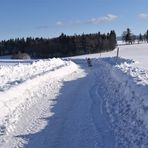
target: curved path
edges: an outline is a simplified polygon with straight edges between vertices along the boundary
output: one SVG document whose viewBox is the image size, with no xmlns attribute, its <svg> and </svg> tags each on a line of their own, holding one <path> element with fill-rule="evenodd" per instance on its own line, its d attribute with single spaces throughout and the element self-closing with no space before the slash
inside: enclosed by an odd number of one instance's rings
<svg viewBox="0 0 148 148">
<path fill-rule="evenodd" d="M 59 87 L 58 92 L 48 92 L 52 94 L 56 97 L 51 99 L 48 95 L 42 94 L 42 99 L 35 102 L 33 106 L 23 111 L 21 116 L 19 120 L 16 125 L 16 130 L 8 134 L 9 143 L 4 142 L 3 146 L 7 148 L 8 147 L 15 147 L 38 148 L 115 148 L 115 139 L 112 131 L 110 127 L 108 116 L 106 112 L 104 107 L 104 103 L 101 97 L 102 94 L 99 91 L 97 85 L 99 76 L 97 76 L 97 64 L 90 68 L 84 65 L 86 64 L 79 62 L 81 67 L 78 71 L 71 74 L 62 78 L 58 78 L 52 81 L 51 86 L 55 88 Z"/>
</svg>

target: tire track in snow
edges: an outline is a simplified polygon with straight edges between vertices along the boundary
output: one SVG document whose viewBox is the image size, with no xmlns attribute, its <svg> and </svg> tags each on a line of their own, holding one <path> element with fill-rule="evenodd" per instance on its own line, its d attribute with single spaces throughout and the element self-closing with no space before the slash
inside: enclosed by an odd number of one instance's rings
<svg viewBox="0 0 148 148">
<path fill-rule="evenodd" d="M 90 90 L 90 96 L 92 100 L 92 105 L 91 109 L 93 122 L 95 127 L 98 132 L 98 143 L 96 144 L 96 148 L 100 146 L 102 147 L 100 148 L 114 148 L 115 146 L 115 138 L 112 130 L 109 124 L 109 119 L 108 115 L 106 111 L 104 102 L 98 89 L 97 84 L 98 81 L 96 80 L 94 85 L 93 86 Z M 94 78 L 97 79 L 97 74 L 94 73 Z"/>
</svg>

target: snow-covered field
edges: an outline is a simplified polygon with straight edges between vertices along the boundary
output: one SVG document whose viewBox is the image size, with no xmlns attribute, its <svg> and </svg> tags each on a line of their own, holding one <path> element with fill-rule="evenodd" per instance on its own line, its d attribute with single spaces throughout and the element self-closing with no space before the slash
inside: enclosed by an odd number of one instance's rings
<svg viewBox="0 0 148 148">
<path fill-rule="evenodd" d="M 136 44 L 134 45 L 129 45 L 119 46 L 120 49 L 118 61 L 116 58 L 116 50 L 108 53 L 96 54 L 71 57 L 63 60 L 61 59 L 53 59 L 34 61 L 20 61 L 0 60 L 0 109 L 0 147 L 5 148 L 23 147 L 32 148 L 88 148 L 148 148 L 148 62 L 148 44 Z M 86 61 L 86 57 L 91 57 L 93 66 L 88 68 Z"/>
<path fill-rule="evenodd" d="M 142 67 L 140 68 L 147 69 L 148 71 L 148 44 L 135 44 L 133 45 L 127 45 L 119 46 L 119 56 L 123 58 L 129 59 L 133 59 L 135 61 L 134 65 L 137 67 Z M 109 52 L 105 53 L 101 53 L 101 55 L 99 54 L 85 55 L 74 57 L 75 58 L 79 58 L 83 59 L 87 57 L 95 58 L 106 57 L 112 57 L 116 56 L 117 52 L 117 50 L 116 50 Z"/>
</svg>

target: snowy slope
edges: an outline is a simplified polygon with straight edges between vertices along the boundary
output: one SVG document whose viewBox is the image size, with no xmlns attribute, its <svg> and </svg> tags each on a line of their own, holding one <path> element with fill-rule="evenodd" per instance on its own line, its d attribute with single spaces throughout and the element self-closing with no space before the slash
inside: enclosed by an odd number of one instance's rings
<svg viewBox="0 0 148 148">
<path fill-rule="evenodd" d="M 142 69 L 147 69 L 148 71 L 148 44 L 144 43 L 145 44 L 141 44 L 127 45 L 119 46 L 119 57 L 121 57 L 127 59 L 131 59 L 135 61 L 134 65 L 137 67 L 144 68 Z M 105 53 L 101 53 L 101 55 L 99 54 L 85 55 L 73 57 L 77 59 L 78 58 L 82 59 L 83 57 L 83 59 L 87 57 L 93 58 L 108 57 L 115 57 L 117 54 L 117 49 L 116 49 L 113 51 Z"/>
<path fill-rule="evenodd" d="M 114 51 L 107 53 L 88 55 L 73 57 L 64 60 L 60 59 L 55 59 L 35 61 L 10 61 L 0 60 L 0 105 L 1 109 L 0 114 L 0 147 L 5 148 L 21 147 L 34 148 L 83 148 L 81 147 L 90 148 L 148 148 L 148 71 L 147 67 L 148 51 L 148 44 L 137 44 L 135 45 L 130 45 L 120 46 L 120 58 L 116 62 L 116 51 Z M 88 67 L 85 57 L 90 57 L 92 60 L 93 67 Z"/>
</svg>

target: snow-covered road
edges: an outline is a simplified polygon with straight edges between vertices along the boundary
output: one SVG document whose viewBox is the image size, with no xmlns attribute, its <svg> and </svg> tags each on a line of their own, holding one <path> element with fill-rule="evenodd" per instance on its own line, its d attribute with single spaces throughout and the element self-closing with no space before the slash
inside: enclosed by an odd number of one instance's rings
<svg viewBox="0 0 148 148">
<path fill-rule="evenodd" d="M 57 99 L 57 104 L 53 107 L 52 112 L 55 114 L 50 118 L 49 119 L 48 124 L 46 128 L 42 131 L 41 132 L 30 137 L 32 139 L 31 140 L 26 146 L 30 147 L 34 147 L 38 148 L 42 147 L 49 148 L 47 147 L 56 148 L 80 148 L 84 147 L 88 148 L 93 147 L 104 147 L 103 138 L 103 134 L 108 127 L 104 127 L 104 131 L 101 127 L 101 125 L 106 123 L 100 121 L 100 128 L 96 127 L 96 120 L 93 118 L 96 118 L 94 114 L 97 114 L 93 111 L 97 108 L 99 109 L 97 105 L 99 105 L 93 102 L 92 97 L 97 97 L 96 95 L 91 92 L 94 84 L 95 84 L 95 79 L 91 79 L 96 77 L 94 75 L 90 69 L 86 77 L 84 73 L 82 70 L 78 70 L 77 72 L 71 75 L 64 79 L 64 84 L 62 89 L 60 90 L 60 94 Z M 67 80 L 67 78 L 72 80 L 71 81 Z M 99 116 L 99 111 L 98 114 Z"/>
<path fill-rule="evenodd" d="M 31 85 L 35 82 L 32 81 L 39 81 L 37 85 L 42 85 L 39 88 L 27 90 L 29 94 L 33 93 L 33 96 L 27 98 L 27 102 L 21 104 L 5 120 L 7 120 L 6 125 L 2 131 L 1 142 L 1 147 L 8 148 L 13 147 L 42 148 L 83 148 L 81 147 L 90 148 L 115 148 L 115 139 L 110 125 L 109 118 L 105 109 L 104 103 L 97 87 L 98 80 L 97 79 L 97 71 L 98 69 L 97 64 L 92 67 L 87 67 L 85 60 L 79 62 L 79 67 L 72 64 L 70 66 L 75 66 L 75 70 L 68 69 L 67 66 L 59 69 L 55 69 L 52 74 L 50 72 L 32 79 L 26 84 L 27 82 L 20 84 L 26 86 Z M 57 75 L 56 78 L 52 76 Z M 67 70 L 64 75 L 64 71 Z M 20 87 L 19 85 L 16 87 Z"/>
</svg>

